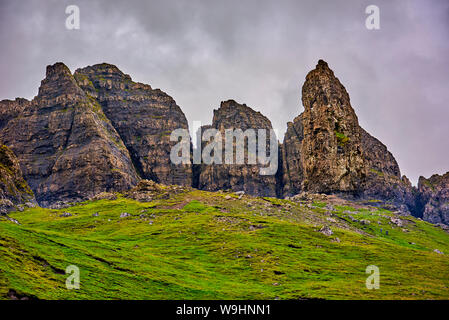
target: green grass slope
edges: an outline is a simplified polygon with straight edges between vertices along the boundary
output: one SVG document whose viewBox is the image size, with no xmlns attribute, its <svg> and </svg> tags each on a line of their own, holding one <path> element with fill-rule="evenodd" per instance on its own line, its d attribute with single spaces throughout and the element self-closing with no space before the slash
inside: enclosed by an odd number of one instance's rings
<svg viewBox="0 0 449 320">
<path fill-rule="evenodd" d="M 155 196 L 151 202 L 140 202 L 120 196 L 115 200 L 90 201 L 60 210 L 32 208 L 10 214 L 20 225 L 5 219 L 0 220 L 0 299 L 7 299 L 12 296 L 45 299 L 344 299 L 449 299 L 449 234 L 438 227 L 411 217 L 401 217 L 403 226 L 399 227 L 391 221 L 392 213 L 381 209 L 342 206 L 267 198 L 258 198 L 222 192 L 214 193 L 187 189 L 161 197 Z M 80 289 L 67 290 L 65 268 L 75 264 L 80 270 Z M 364 283 L 369 275 L 364 272 L 368 265 L 376 265 L 380 271 L 380 288 L 369 290 Z M 326 235 L 318 231 L 323 226 L 329 226 L 334 234 Z M 130 213 L 128 217 L 119 217 L 124 212 Z M 435 248 L 447 254 L 437 254 Z M 60 216 L 67 211 L 71 216 Z"/>
</svg>

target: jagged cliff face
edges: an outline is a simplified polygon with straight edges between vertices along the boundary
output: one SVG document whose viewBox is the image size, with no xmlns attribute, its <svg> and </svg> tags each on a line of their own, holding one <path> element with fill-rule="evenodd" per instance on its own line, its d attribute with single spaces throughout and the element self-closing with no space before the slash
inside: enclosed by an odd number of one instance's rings
<svg viewBox="0 0 449 320">
<path fill-rule="evenodd" d="M 302 183 L 304 179 L 303 158 L 301 153 L 302 143 L 304 139 L 304 131 L 302 119 L 302 114 L 295 118 L 292 122 L 287 122 L 287 130 L 284 136 L 283 144 L 281 145 L 282 175 L 282 192 L 284 196 L 290 196 L 298 194 L 303 190 Z"/>
<path fill-rule="evenodd" d="M 432 223 L 441 223 L 449 225 L 449 171 L 445 175 L 433 175 L 428 179 L 420 176 L 418 184 L 419 195 L 418 204 L 422 211 L 422 217 L 423 219 Z"/>
<path fill-rule="evenodd" d="M 399 206 L 400 211 L 405 212 L 416 213 L 416 193 L 409 180 L 406 176 L 401 176 L 399 167 L 394 157 L 388 150 L 386 146 L 377 139 L 373 137 L 362 128 L 360 128 L 362 140 L 363 155 L 365 160 L 365 164 L 368 173 L 366 178 L 362 185 L 363 191 L 363 196 L 375 199 L 387 200 Z"/>
<path fill-rule="evenodd" d="M 201 165 L 199 169 L 198 188 L 211 191 L 227 189 L 235 191 L 244 191 L 249 194 L 263 196 L 271 196 L 275 197 L 277 193 L 276 175 L 260 175 L 260 169 L 261 165 L 257 164 L 253 165 L 247 164 L 248 145 L 245 142 L 245 164 L 241 165 L 233 164 L 225 164 L 225 142 L 223 141 L 222 145 L 223 151 L 222 164 L 215 165 Z M 220 108 L 214 111 L 212 125 L 202 127 L 202 131 L 212 128 L 219 130 L 224 139 L 226 129 L 240 129 L 244 131 L 248 129 L 254 129 L 256 133 L 256 137 L 258 140 L 257 129 L 264 129 L 269 130 L 273 128 L 269 119 L 245 105 L 239 104 L 232 100 L 221 102 Z M 266 138 L 267 154 L 269 149 L 269 132 L 267 132 Z M 236 150 L 234 142 L 234 156 Z"/>
<path fill-rule="evenodd" d="M 396 160 L 383 144 L 360 127 L 348 94 L 325 61 L 319 60 L 317 67 L 308 74 L 302 89 L 304 112 L 288 123 L 283 144 L 279 146 L 279 159 L 277 175 L 260 175 L 261 164 L 248 164 L 248 148 L 245 144 L 245 164 L 236 164 L 190 165 L 175 165 L 170 162 L 170 150 L 177 142 L 170 142 L 170 133 L 176 129 L 188 129 L 187 120 L 177 103 L 165 93 L 148 85 L 135 82 L 116 67 L 105 63 L 78 69 L 73 76 L 65 64 L 59 63 L 47 67 L 46 77 L 42 82 L 37 96 L 31 101 L 20 98 L 0 101 L 0 141 L 9 147 L 17 155 L 20 171 L 12 153 L 2 148 L 5 162 L 0 168 L 3 177 L 1 195 L 12 209 L 17 203 L 32 202 L 34 198 L 25 185 L 26 180 L 40 204 L 46 206 L 84 200 L 103 191 L 125 191 L 136 185 L 141 178 L 148 179 L 165 184 L 192 186 L 211 191 L 229 189 L 259 196 L 291 196 L 302 192 L 329 193 L 380 200 L 391 204 L 401 212 L 413 214 L 431 222 L 449 224 L 449 173 L 443 176 L 434 175 L 430 179 L 420 178 L 418 189 L 412 187 L 409 180 L 401 174 Z M 260 129 L 271 130 L 272 124 L 266 117 L 243 104 L 231 100 L 224 102 L 214 113 L 212 124 L 201 129 L 215 128 L 225 137 L 225 129 Z M 270 142 L 267 131 L 266 143 L 268 155 Z M 223 140 L 223 164 L 226 146 Z M 20 168 L 25 180 L 21 179 Z"/>
<path fill-rule="evenodd" d="M 165 184 L 192 185 L 192 173 L 190 165 L 173 165 L 170 160 L 170 149 L 177 142 L 170 142 L 170 133 L 177 128 L 188 129 L 188 124 L 184 114 L 173 99 L 159 89 L 153 90 L 150 85 L 133 82 L 129 75 L 124 74 L 115 66 L 104 63 L 76 70 L 74 76 L 80 86 L 91 100 L 96 101 L 119 134 L 123 142 L 128 149 L 135 167 L 142 178 L 149 179 Z"/>
<path fill-rule="evenodd" d="M 414 204 L 414 197 L 411 184 L 406 177 L 401 178 L 400 171 L 396 161 L 392 155 L 382 143 L 370 135 L 359 126 L 357 117 L 350 103 L 350 98 L 344 87 L 329 68 L 326 62 L 319 60 L 317 67 L 308 74 L 302 89 L 302 102 L 304 106 L 304 112 L 289 123 L 282 148 L 283 167 L 284 195 L 292 195 L 300 192 L 329 193 L 340 193 L 355 196 L 368 197 L 406 204 L 402 209 L 407 212 Z"/>
<path fill-rule="evenodd" d="M 294 193 L 299 191 L 328 193 L 333 192 L 354 193 L 358 191 L 362 182 L 366 175 L 362 153 L 360 132 L 357 117 L 349 101 L 349 96 L 344 87 L 329 68 L 326 62 L 320 60 L 316 68 L 308 74 L 302 89 L 302 102 L 304 106 L 304 112 L 291 123 L 289 123 L 284 142 L 283 153 L 285 161 L 284 166 L 284 177 L 287 186 L 284 190 L 289 193 Z"/>
<path fill-rule="evenodd" d="M 192 177 L 190 165 L 172 165 L 169 158 L 171 146 L 176 143 L 169 141 L 171 131 L 178 128 L 188 128 L 185 116 L 172 98 L 159 90 L 154 90 L 148 85 L 133 82 L 129 76 L 122 73 L 117 67 L 107 64 L 101 64 L 77 70 L 74 76 L 64 64 L 58 63 L 47 67 L 46 77 L 41 83 L 38 96 L 31 101 L 20 99 L 13 101 L 5 100 L 0 102 L 0 139 L 18 155 L 25 179 L 27 180 L 41 205 L 46 206 L 84 200 L 103 191 L 123 191 L 135 186 L 141 177 L 168 184 L 191 185 Z"/>
<path fill-rule="evenodd" d="M 23 177 L 18 160 L 10 149 L 4 145 L 0 145 L 0 214 L 5 214 L 10 211 L 15 210 L 24 206 L 34 206 L 36 202 L 32 191 Z"/>
<path fill-rule="evenodd" d="M 361 137 L 357 117 L 350 104 L 349 97 L 345 89 L 329 68 L 326 62 L 320 60 L 316 68 L 308 74 L 302 89 L 302 102 L 304 106 L 304 112 L 292 122 L 288 126 L 284 144 L 286 162 L 285 167 L 285 176 L 288 186 L 286 190 L 290 192 L 302 191 L 311 192 L 321 192 L 328 193 L 332 192 L 353 193 L 358 192 L 367 173 L 365 168 L 361 144 Z"/>
<path fill-rule="evenodd" d="M 305 110 L 302 116 L 304 138 L 301 145 L 301 153 L 303 157 L 303 163 L 304 177 L 302 185 L 304 191 L 319 192 L 356 192 L 360 187 L 361 182 L 365 177 L 366 173 L 364 169 L 358 120 L 355 113 L 350 104 L 348 95 L 345 89 L 329 68 L 326 62 L 320 60 L 316 68 L 308 74 L 302 89 L 302 100 Z"/>
<path fill-rule="evenodd" d="M 97 103 L 89 98 L 77 84 L 67 67 L 61 63 L 47 67 L 46 77 L 42 82 L 37 96 L 19 112 L 12 115 L 7 113 L 9 102 L 2 102 L 1 108 L 4 112 L 3 123 L 8 122 L 0 129 L 0 139 L 13 150 L 19 159 L 24 176 L 35 193 L 39 203 L 45 206 L 61 201 L 79 201 L 104 190 L 124 190 L 136 184 L 138 177 L 130 160 L 129 154 L 118 134 Z"/>
<path fill-rule="evenodd" d="M 2 128 L 12 119 L 19 116 L 30 104 L 31 102 L 26 99 L 21 98 L 17 98 L 13 101 L 9 100 L 6 100 L 0 101 L 0 129 Z"/>
</svg>

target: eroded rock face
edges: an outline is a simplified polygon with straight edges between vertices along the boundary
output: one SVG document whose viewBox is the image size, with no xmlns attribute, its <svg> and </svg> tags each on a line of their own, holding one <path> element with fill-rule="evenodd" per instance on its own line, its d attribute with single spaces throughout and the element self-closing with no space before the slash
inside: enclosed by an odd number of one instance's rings
<svg viewBox="0 0 449 320">
<path fill-rule="evenodd" d="M 349 96 L 343 86 L 329 68 L 326 62 L 319 60 L 317 67 L 308 74 L 302 89 L 302 102 L 304 106 L 304 112 L 293 123 L 289 124 L 284 143 L 286 164 L 285 171 L 287 183 L 292 185 L 289 189 L 296 191 L 332 193 L 330 192 L 340 192 L 355 193 L 359 191 L 366 174 L 361 143 L 361 137 L 357 117 L 350 103 Z"/>
<path fill-rule="evenodd" d="M 399 206 L 404 205 L 400 210 L 407 211 L 414 205 L 414 196 L 411 184 L 406 177 L 401 177 L 399 167 L 393 156 L 381 142 L 367 133 L 359 125 L 357 117 L 350 103 L 350 98 L 344 87 L 329 68 L 326 62 L 319 60 L 317 67 L 308 74 L 302 89 L 302 100 L 304 107 L 304 112 L 289 123 L 282 148 L 284 195 L 289 196 L 302 192 L 323 193 L 336 193 L 359 197 L 367 197 L 388 201 Z"/>
<path fill-rule="evenodd" d="M 133 166 L 128 152 L 115 129 L 98 104 L 87 96 L 77 83 L 67 67 L 60 62 L 47 67 L 46 78 L 42 81 L 38 95 L 30 102 L 24 102 L 16 108 L 22 109 L 14 113 L 4 110 L 10 110 L 11 101 L 0 101 L 1 119 L 0 140 L 11 148 L 18 157 L 25 178 L 34 192 L 39 203 L 45 207 L 56 202 L 79 201 L 104 191 L 119 191 L 128 189 L 137 183 L 138 176 Z"/>
<path fill-rule="evenodd" d="M 441 223 L 449 225 L 449 171 L 443 175 L 434 174 L 428 179 L 420 176 L 418 183 L 419 197 L 418 202 L 422 212 L 422 217 L 423 219 L 432 223 Z"/>
<path fill-rule="evenodd" d="M 364 196 L 369 198 L 385 200 L 389 201 L 397 207 L 402 213 L 416 213 L 416 193 L 409 180 L 406 176 L 401 176 L 399 167 L 393 155 L 388 151 L 386 146 L 377 139 L 373 137 L 362 128 L 360 128 L 362 140 L 363 155 L 365 160 L 365 164 L 367 169 L 367 176 L 362 186 Z"/>
<path fill-rule="evenodd" d="M 401 174 L 396 160 L 383 144 L 360 127 L 348 94 L 325 61 L 319 60 L 317 67 L 308 74 L 302 89 L 304 112 L 289 123 L 283 142 L 279 149 L 279 161 L 277 175 L 260 175 L 261 164 L 247 164 L 248 147 L 245 146 L 245 164 L 182 165 L 175 165 L 170 160 L 170 151 L 175 142 L 170 141 L 170 133 L 176 129 L 188 129 L 186 118 L 177 103 L 165 93 L 148 85 L 135 82 L 116 67 L 105 63 L 78 69 L 73 76 L 65 64 L 59 63 L 47 67 L 46 77 L 42 82 L 37 96 L 31 101 L 20 98 L 0 101 L 0 141 L 9 147 L 17 156 L 20 169 L 14 160 L 8 160 L 0 168 L 0 172 L 5 178 L 0 190 L 2 196 L 11 208 L 25 201 L 32 203 L 33 198 L 20 174 L 20 170 L 42 206 L 58 206 L 64 203 L 85 200 L 99 194 L 128 190 L 136 185 L 142 177 L 166 185 L 192 186 L 213 191 L 227 189 L 258 196 L 289 196 L 305 193 L 321 193 L 380 200 L 403 213 L 410 212 L 430 222 L 449 224 L 449 173 L 442 176 L 435 175 L 428 179 L 420 178 L 418 189 L 412 187 L 409 180 Z M 212 124 L 202 129 L 215 128 L 225 137 L 225 129 L 272 129 L 271 123 L 266 117 L 243 104 L 230 100 L 225 102 L 214 113 Z M 4 159 L 14 159 L 5 146 L 2 154 Z M 150 191 L 132 189 L 145 198 Z M 168 197 L 177 188 L 165 190 L 163 196 Z M 155 183 L 145 182 L 146 189 Z M 267 154 L 270 139 L 266 137 Z"/>
<path fill-rule="evenodd" d="M 177 194 L 192 190 L 191 187 L 182 186 L 176 185 L 167 185 L 159 184 L 155 182 L 150 180 L 143 179 L 139 181 L 138 185 L 133 188 L 125 193 L 124 195 L 129 198 L 142 202 L 148 202 L 157 199 L 167 199 Z"/>
<path fill-rule="evenodd" d="M 0 214 L 5 214 L 12 210 L 16 210 L 21 206 L 34 206 L 36 202 L 32 191 L 23 177 L 18 160 L 10 149 L 4 145 L 0 145 Z"/>
<path fill-rule="evenodd" d="M 24 176 L 35 193 L 40 204 L 44 206 L 59 206 L 65 203 L 84 200 L 102 192 L 125 191 L 136 185 L 140 178 L 146 178 L 165 184 L 192 185 L 191 165 L 173 165 L 170 160 L 171 147 L 177 142 L 170 142 L 170 133 L 177 128 L 188 129 L 187 121 L 180 108 L 172 98 L 158 89 L 152 89 L 149 85 L 133 82 L 129 76 L 123 73 L 115 66 L 103 63 L 77 70 L 73 76 L 68 68 L 61 62 L 47 68 L 47 74 L 39 89 L 39 94 L 31 102 L 21 98 L 14 101 L 6 100 L 0 102 L 0 139 L 18 155 Z"/>
<path fill-rule="evenodd" d="M 184 114 L 174 100 L 170 96 L 158 89 L 152 89 L 150 85 L 133 82 L 131 78 L 112 65 L 103 63 L 76 70 L 74 76 L 80 86 L 91 100 L 98 102 L 105 114 L 119 134 L 130 154 L 135 167 L 142 178 L 149 179 L 159 183 L 191 186 L 192 182 L 192 171 L 190 165 L 174 165 L 170 160 L 170 151 L 175 142 L 170 142 L 170 133 L 177 128 L 188 129 L 188 124 Z"/>
<path fill-rule="evenodd" d="M 248 147 L 245 142 L 245 164 L 225 164 L 225 143 L 223 140 L 222 147 L 223 153 L 222 164 L 218 164 L 208 165 L 202 164 L 199 169 L 198 188 L 211 191 L 222 190 L 244 191 L 248 194 L 262 196 L 276 196 L 277 192 L 277 184 L 275 175 L 260 175 L 260 164 L 248 164 Z M 270 130 L 272 127 L 270 120 L 260 113 L 255 111 L 244 104 L 240 104 L 231 99 L 227 101 L 222 102 L 219 109 L 214 111 L 212 125 L 203 127 L 202 131 L 212 128 L 220 131 L 224 141 L 225 129 L 241 129 L 243 132 L 248 129 L 254 129 L 256 134 L 256 138 L 258 138 L 258 129 L 263 129 Z M 269 148 L 269 132 L 267 131 L 266 137 L 267 155 Z M 234 157 L 236 149 L 234 146 Z"/>
<path fill-rule="evenodd" d="M 0 101 L 0 129 L 4 127 L 9 121 L 10 120 L 18 116 L 30 105 L 30 101 L 26 99 L 21 98 L 17 98 L 14 100 L 4 100 Z"/>
<path fill-rule="evenodd" d="M 295 118 L 292 122 L 287 122 L 287 130 L 284 136 L 284 140 L 281 146 L 282 162 L 282 192 L 284 196 L 292 196 L 301 193 L 303 189 L 302 183 L 304 179 L 303 158 L 301 153 L 302 143 L 304 139 L 304 132 L 302 120 L 302 114 Z"/>
</svg>

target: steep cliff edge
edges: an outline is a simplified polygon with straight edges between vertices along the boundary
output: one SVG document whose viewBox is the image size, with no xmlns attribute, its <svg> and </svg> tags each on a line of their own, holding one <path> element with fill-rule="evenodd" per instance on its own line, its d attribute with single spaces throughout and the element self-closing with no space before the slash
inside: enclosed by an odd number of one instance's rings
<svg viewBox="0 0 449 320">
<path fill-rule="evenodd" d="M 397 206 L 401 212 L 409 212 L 415 215 L 419 215 L 416 205 L 416 201 L 417 191 L 406 176 L 401 176 L 399 167 L 394 157 L 388 150 L 386 146 L 377 139 L 373 137 L 360 127 L 362 139 L 363 152 L 368 173 L 366 178 L 362 186 L 363 190 L 362 195 L 368 198 L 385 200 Z"/>
</svg>

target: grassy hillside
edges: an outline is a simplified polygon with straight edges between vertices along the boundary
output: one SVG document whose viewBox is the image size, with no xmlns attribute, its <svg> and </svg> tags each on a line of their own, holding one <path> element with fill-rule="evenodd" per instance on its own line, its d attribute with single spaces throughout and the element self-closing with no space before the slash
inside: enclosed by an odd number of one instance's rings
<svg viewBox="0 0 449 320">
<path fill-rule="evenodd" d="M 399 227 L 391 221 L 392 212 L 358 204 L 330 206 L 324 202 L 293 201 L 270 198 L 257 198 L 222 192 L 214 193 L 189 189 L 172 189 L 162 186 L 151 202 L 139 202 L 119 195 L 116 200 L 89 201 L 61 210 L 32 208 L 10 214 L 20 225 L 0 217 L 0 298 L 7 300 L 13 289 L 17 297 L 33 297 L 41 299 L 302 299 L 313 298 L 336 299 L 449 299 L 449 234 L 438 227 L 411 217 L 401 217 L 403 226 Z M 80 290 L 67 290 L 65 270 L 68 265 L 77 265 L 81 271 Z M 365 285 L 366 276 L 365 269 L 370 264 L 380 268 L 380 290 L 368 290 Z M 329 226 L 334 234 L 326 235 L 319 231 L 322 226 Z M 435 253 L 435 248 L 447 254 Z M 120 218 L 126 211 L 130 216 Z"/>
</svg>

